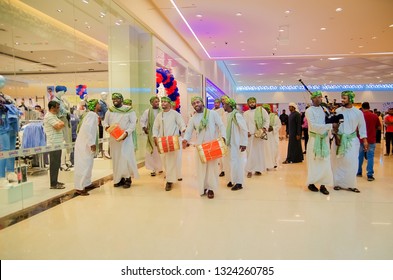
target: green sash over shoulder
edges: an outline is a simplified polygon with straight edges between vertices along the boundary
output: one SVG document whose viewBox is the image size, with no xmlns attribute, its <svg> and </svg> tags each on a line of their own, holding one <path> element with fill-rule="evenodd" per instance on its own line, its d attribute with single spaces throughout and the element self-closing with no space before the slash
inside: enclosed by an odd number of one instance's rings
<svg viewBox="0 0 393 280">
<path fill-rule="evenodd" d="M 148 121 L 147 125 L 148 133 L 147 138 L 147 143 L 146 147 L 148 152 L 151 154 L 153 153 L 153 148 L 155 144 L 154 145 L 153 133 L 152 131 L 155 118 L 154 113 L 154 109 L 152 108 L 150 108 L 148 112 Z M 160 113 L 162 109 L 158 109 L 158 113 Z"/>
<path fill-rule="evenodd" d="M 203 116 L 201 120 L 198 128 L 198 132 L 200 132 L 207 127 L 209 114 L 209 110 L 205 108 L 204 109 Z"/>
<path fill-rule="evenodd" d="M 357 136 L 357 134 L 355 130 L 353 133 L 349 134 L 338 134 L 340 138 L 340 146 L 338 146 L 336 153 L 337 157 L 343 157 L 350 148 L 351 148 L 352 144 L 352 139 L 356 138 Z"/>
<path fill-rule="evenodd" d="M 309 132 L 310 137 L 316 138 L 315 139 L 313 151 L 316 158 L 320 158 L 322 159 L 328 157 L 329 153 L 329 148 L 326 142 L 325 138 L 327 137 L 328 133 L 328 132 L 323 133 L 325 134 L 318 134 L 314 132 L 310 131 Z"/>
<path fill-rule="evenodd" d="M 232 128 L 232 123 L 234 122 L 237 126 L 238 124 L 236 117 L 236 113 L 239 112 L 235 109 L 228 115 L 228 119 L 226 133 L 226 142 L 229 147 L 230 144 Z"/>
<path fill-rule="evenodd" d="M 260 107 L 256 108 L 255 112 L 254 119 L 256 126 L 257 130 L 262 129 L 263 127 L 263 121 L 264 123 L 263 117 L 262 106 L 258 106 Z"/>
</svg>

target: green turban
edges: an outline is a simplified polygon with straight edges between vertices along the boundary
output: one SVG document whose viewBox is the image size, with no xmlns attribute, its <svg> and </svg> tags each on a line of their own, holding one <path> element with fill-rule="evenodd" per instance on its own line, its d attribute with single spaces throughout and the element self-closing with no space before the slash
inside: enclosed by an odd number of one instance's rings
<svg viewBox="0 0 393 280">
<path fill-rule="evenodd" d="M 90 99 L 92 100 L 88 100 L 87 103 L 87 107 L 89 111 L 94 111 L 96 106 L 99 102 L 98 99 Z"/>
<path fill-rule="evenodd" d="M 170 104 L 171 100 L 169 97 L 165 96 L 161 98 L 161 102 L 169 102 Z"/>
<path fill-rule="evenodd" d="M 175 107 L 176 105 L 177 104 L 173 101 L 170 102 L 170 103 L 172 107 Z"/>
<path fill-rule="evenodd" d="M 130 99 L 125 99 L 123 102 L 124 105 L 132 106 L 132 100 Z"/>
<path fill-rule="evenodd" d="M 268 104 L 263 104 L 262 107 L 268 111 L 270 114 L 271 108 L 270 110 L 270 105 Z"/>
<path fill-rule="evenodd" d="M 152 104 L 155 99 L 160 99 L 156 96 L 152 96 L 150 99 L 150 104 Z"/>
<path fill-rule="evenodd" d="M 322 98 L 322 92 L 320 91 L 316 91 L 311 94 L 311 99 L 315 98 L 316 97 L 321 96 Z"/>
<path fill-rule="evenodd" d="M 221 103 L 221 99 L 217 98 L 214 100 L 214 103 L 219 102 L 217 103 Z"/>
<path fill-rule="evenodd" d="M 256 103 L 256 98 L 255 97 L 251 97 L 247 99 L 247 103 L 254 102 Z"/>
<path fill-rule="evenodd" d="M 198 100 L 202 102 L 203 104 L 203 99 L 199 96 L 195 96 L 191 98 L 191 105 L 194 101 Z"/>
<path fill-rule="evenodd" d="M 232 109 L 235 109 L 236 107 L 236 101 L 234 99 L 230 98 L 228 98 L 226 102 L 228 104 L 229 104 Z"/>
<path fill-rule="evenodd" d="M 349 101 L 350 103 L 354 103 L 354 101 L 355 95 L 353 91 L 344 91 L 340 94 L 343 96 L 347 96 L 349 97 Z"/>
<path fill-rule="evenodd" d="M 229 97 L 224 95 L 224 96 L 221 97 L 222 104 L 223 103 L 227 103 L 229 99 Z"/>
<path fill-rule="evenodd" d="M 123 95 L 120 93 L 113 93 L 112 95 L 112 99 L 119 99 L 123 100 Z"/>
</svg>

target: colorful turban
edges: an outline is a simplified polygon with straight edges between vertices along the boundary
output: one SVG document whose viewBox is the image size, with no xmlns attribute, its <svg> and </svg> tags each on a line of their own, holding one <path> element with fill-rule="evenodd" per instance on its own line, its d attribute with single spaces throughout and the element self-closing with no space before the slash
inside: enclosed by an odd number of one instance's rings
<svg viewBox="0 0 393 280">
<path fill-rule="evenodd" d="M 270 109 L 271 111 L 270 106 L 269 104 L 268 104 L 263 104 L 262 107 L 268 111 L 270 114 Z"/>
<path fill-rule="evenodd" d="M 229 97 L 226 101 L 226 104 L 230 105 L 231 108 L 234 109 L 236 108 L 236 101 L 234 99 L 230 98 Z"/>
<path fill-rule="evenodd" d="M 124 105 L 132 106 L 132 100 L 130 99 L 125 99 L 123 102 Z"/>
<path fill-rule="evenodd" d="M 171 99 L 169 97 L 165 96 L 161 98 L 161 102 L 166 102 L 170 103 L 171 101 Z"/>
<path fill-rule="evenodd" d="M 119 99 L 123 100 L 123 95 L 120 93 L 113 93 L 112 95 L 112 99 Z"/>
<path fill-rule="evenodd" d="M 353 91 L 344 91 L 340 94 L 343 96 L 347 96 L 349 97 L 349 101 L 350 103 L 354 103 L 354 101 L 355 95 Z"/>
<path fill-rule="evenodd" d="M 87 107 L 89 111 L 94 111 L 96 106 L 99 102 L 98 99 L 91 99 L 87 101 Z"/>
<path fill-rule="evenodd" d="M 316 91 L 311 94 L 311 99 L 315 98 L 316 97 L 321 96 L 322 98 L 322 92 L 320 91 Z"/>
<path fill-rule="evenodd" d="M 150 104 L 152 104 L 155 99 L 160 99 L 156 96 L 152 96 L 150 99 Z"/>
<path fill-rule="evenodd" d="M 203 99 L 199 96 L 193 96 L 191 99 L 191 104 L 197 100 L 201 101 L 203 104 Z"/>
<path fill-rule="evenodd" d="M 221 97 L 222 104 L 223 103 L 227 103 L 229 99 L 229 97 L 225 95 Z"/>
<path fill-rule="evenodd" d="M 256 103 L 256 98 L 255 97 L 251 97 L 247 99 L 247 103 L 254 102 Z"/>
</svg>

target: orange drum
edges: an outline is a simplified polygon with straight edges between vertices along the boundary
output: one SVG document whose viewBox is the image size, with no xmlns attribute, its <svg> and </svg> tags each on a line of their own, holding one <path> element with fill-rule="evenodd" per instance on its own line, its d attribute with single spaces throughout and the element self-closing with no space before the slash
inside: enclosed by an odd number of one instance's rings
<svg viewBox="0 0 393 280">
<path fill-rule="evenodd" d="M 108 133 L 110 133 L 111 137 L 112 137 L 118 141 L 123 140 L 125 135 L 124 134 L 124 130 L 121 129 L 119 125 L 119 124 L 115 123 L 117 124 L 113 124 L 107 129 Z"/>
<path fill-rule="evenodd" d="M 160 154 L 171 152 L 177 150 L 179 150 L 180 146 L 179 143 L 179 139 L 177 135 L 173 135 L 175 136 L 158 137 L 157 140 L 158 150 Z"/>
<path fill-rule="evenodd" d="M 199 155 L 202 162 L 205 163 L 210 160 L 212 160 L 220 158 L 226 155 L 228 149 L 222 138 L 218 138 L 218 139 L 205 143 L 198 145 L 197 146 L 197 150 Z"/>
</svg>

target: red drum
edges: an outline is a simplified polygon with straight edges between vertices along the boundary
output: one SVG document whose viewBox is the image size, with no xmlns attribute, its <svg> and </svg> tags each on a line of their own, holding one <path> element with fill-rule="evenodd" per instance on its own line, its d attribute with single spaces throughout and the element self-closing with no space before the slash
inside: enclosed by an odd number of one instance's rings
<svg viewBox="0 0 393 280">
<path fill-rule="evenodd" d="M 220 158 L 226 155 L 228 149 L 222 138 L 218 138 L 218 139 L 205 143 L 198 145 L 197 146 L 197 150 L 199 155 L 202 162 L 205 163 L 210 160 L 212 160 Z"/>
<path fill-rule="evenodd" d="M 177 135 L 173 135 L 175 136 L 158 137 L 157 140 L 158 150 L 160 154 L 171 152 L 177 150 L 179 150 L 180 146 L 179 143 L 179 139 Z"/>
<path fill-rule="evenodd" d="M 108 133 L 110 133 L 111 137 L 112 137 L 118 141 L 120 141 L 124 139 L 125 137 L 125 131 L 120 128 L 119 124 L 115 123 L 117 124 L 113 124 L 107 129 Z"/>
</svg>

